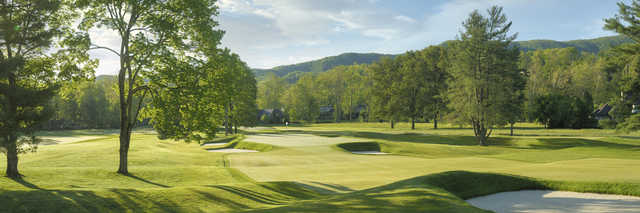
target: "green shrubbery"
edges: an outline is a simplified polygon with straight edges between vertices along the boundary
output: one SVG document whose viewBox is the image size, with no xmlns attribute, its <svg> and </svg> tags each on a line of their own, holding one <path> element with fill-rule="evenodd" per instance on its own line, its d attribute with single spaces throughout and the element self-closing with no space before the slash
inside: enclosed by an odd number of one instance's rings
<svg viewBox="0 0 640 213">
<path fill-rule="evenodd" d="M 531 107 L 530 118 L 543 124 L 548 128 L 572 128 L 576 129 L 583 128 L 594 128 L 599 123 L 594 119 L 590 117 L 593 110 L 593 105 L 592 100 L 588 94 L 583 98 L 574 97 L 558 94 L 549 94 L 537 97 L 534 103 Z"/>
<path fill-rule="evenodd" d="M 640 114 L 635 114 L 629 117 L 623 122 L 618 125 L 618 129 L 628 133 L 629 132 L 639 131 L 640 129 Z"/>
<path fill-rule="evenodd" d="M 598 127 L 602 128 L 603 129 L 615 129 L 617 124 L 618 123 L 614 120 L 599 120 L 598 123 Z"/>
</svg>

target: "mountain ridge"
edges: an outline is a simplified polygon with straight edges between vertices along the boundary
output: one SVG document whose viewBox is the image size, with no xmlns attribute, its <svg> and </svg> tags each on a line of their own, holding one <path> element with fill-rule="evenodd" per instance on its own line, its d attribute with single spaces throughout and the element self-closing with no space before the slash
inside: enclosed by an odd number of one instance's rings
<svg viewBox="0 0 640 213">
<path fill-rule="evenodd" d="M 348 52 L 337 55 L 325 57 L 320 59 L 303 62 L 294 64 L 277 66 L 270 69 L 252 69 L 255 75 L 257 80 L 261 80 L 265 78 L 268 73 L 272 72 L 278 76 L 287 78 L 309 72 L 316 73 L 326 71 L 334 67 L 342 65 L 351 65 L 355 63 L 360 64 L 369 64 L 374 62 L 385 56 L 390 57 L 394 57 L 402 54 L 361 53 Z M 612 47 L 627 43 L 634 42 L 625 36 L 608 36 L 589 39 L 581 39 L 565 41 L 559 41 L 544 39 L 540 39 L 521 41 L 515 41 L 514 44 L 524 51 L 532 51 L 540 49 L 561 48 L 573 47 L 582 52 L 588 52 L 596 54 Z M 442 46 L 451 41 L 446 41 L 438 45 Z"/>
</svg>

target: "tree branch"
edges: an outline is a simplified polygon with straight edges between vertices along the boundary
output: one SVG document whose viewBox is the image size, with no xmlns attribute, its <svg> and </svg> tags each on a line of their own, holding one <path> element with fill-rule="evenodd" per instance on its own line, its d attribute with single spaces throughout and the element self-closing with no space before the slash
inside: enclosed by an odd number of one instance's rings
<svg viewBox="0 0 640 213">
<path fill-rule="evenodd" d="M 89 50 L 99 49 L 103 49 L 111 52 L 115 54 L 120 57 L 121 55 L 116 51 L 110 48 L 101 46 L 93 45 L 92 44 L 93 48 L 92 46 Z"/>
</svg>

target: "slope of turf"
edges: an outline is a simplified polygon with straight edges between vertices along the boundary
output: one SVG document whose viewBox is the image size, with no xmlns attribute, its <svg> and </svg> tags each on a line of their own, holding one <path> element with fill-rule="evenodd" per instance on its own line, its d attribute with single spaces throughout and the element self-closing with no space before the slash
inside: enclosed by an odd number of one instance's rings
<svg viewBox="0 0 640 213">
<path fill-rule="evenodd" d="M 469 205 L 464 199 L 501 192 L 532 189 L 568 190 L 572 191 L 635 195 L 640 195 L 640 184 L 622 184 L 548 181 L 513 175 L 490 173 L 480 173 L 464 171 L 451 171 L 412 178 L 373 188 L 345 194 L 335 195 L 327 199 L 302 201 L 286 206 L 260 210 L 254 212 L 323 212 L 329 209 L 333 212 L 488 212 Z"/>
<path fill-rule="evenodd" d="M 177 141 L 158 140 L 155 134 L 145 134 L 135 133 L 129 157 L 130 176 L 116 174 L 117 164 L 117 136 L 105 136 L 108 138 L 39 147 L 38 152 L 21 155 L 20 168 L 24 178 L 19 181 L 0 176 L 0 212 L 222 212 L 279 206 L 293 201 L 317 197 L 319 194 L 298 184 L 286 182 L 257 183 L 238 170 L 227 167 L 228 163 L 223 154 L 206 152 L 197 144 L 189 144 Z M 49 136 L 57 136 L 72 137 L 74 133 L 65 132 L 40 133 Z M 0 170 L 4 171 L 6 163 L 4 157 L 0 162 Z"/>
<path fill-rule="evenodd" d="M 391 130 L 387 126 L 376 123 L 340 123 L 281 128 L 251 132 L 247 135 L 225 140 L 229 147 L 262 150 L 258 153 L 223 154 L 207 152 L 203 146 L 176 141 L 160 140 L 151 132 L 139 132 L 134 135 L 129 159 L 131 176 L 116 175 L 118 136 L 92 131 L 60 132 L 39 133 L 45 137 L 101 136 L 96 139 L 40 147 L 38 152 L 21 155 L 20 168 L 25 177 L 19 182 L 0 176 L 0 212 L 223 212 L 247 210 L 274 212 L 308 211 L 319 212 L 485 212 L 466 203 L 464 199 L 498 192 L 525 189 L 548 189 L 632 195 L 640 196 L 640 141 L 637 134 L 625 135 L 608 130 L 546 130 L 530 124 L 519 125 L 514 137 L 507 136 L 508 129 L 498 129 L 489 147 L 477 146 L 471 130 L 451 127 L 436 130 L 428 128 L 428 124 L 418 124 L 418 130 L 409 130 L 407 124 L 399 123 L 397 129 Z M 355 155 L 343 150 L 376 148 L 394 155 L 375 156 Z M 0 170 L 4 170 L 5 158 L 0 158 Z"/>
</svg>

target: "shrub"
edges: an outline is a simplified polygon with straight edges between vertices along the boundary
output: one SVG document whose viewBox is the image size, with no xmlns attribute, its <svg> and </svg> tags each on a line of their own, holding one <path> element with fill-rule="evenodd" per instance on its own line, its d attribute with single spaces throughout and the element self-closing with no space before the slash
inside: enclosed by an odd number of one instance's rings
<svg viewBox="0 0 640 213">
<path fill-rule="evenodd" d="M 623 122 L 618 125 L 618 129 L 628 133 L 631 132 L 639 131 L 640 129 L 640 114 L 635 114 L 629 117 Z"/>
<path fill-rule="evenodd" d="M 601 120 L 599 121 L 598 122 L 598 127 L 602 128 L 603 129 L 615 129 L 617 124 L 618 123 L 614 120 Z"/>
</svg>

